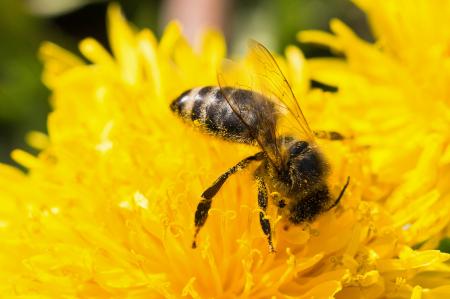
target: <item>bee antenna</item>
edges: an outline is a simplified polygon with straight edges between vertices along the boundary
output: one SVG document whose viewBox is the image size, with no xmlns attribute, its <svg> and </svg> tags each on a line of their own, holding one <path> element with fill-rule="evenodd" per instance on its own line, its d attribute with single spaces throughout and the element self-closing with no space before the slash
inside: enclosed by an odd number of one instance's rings
<svg viewBox="0 0 450 299">
<path fill-rule="evenodd" d="M 327 211 L 333 208 L 337 205 L 338 205 L 348 186 L 350 181 L 350 177 L 348 175 L 347 180 L 345 184 L 338 197 L 331 207 L 328 208 Z"/>
</svg>

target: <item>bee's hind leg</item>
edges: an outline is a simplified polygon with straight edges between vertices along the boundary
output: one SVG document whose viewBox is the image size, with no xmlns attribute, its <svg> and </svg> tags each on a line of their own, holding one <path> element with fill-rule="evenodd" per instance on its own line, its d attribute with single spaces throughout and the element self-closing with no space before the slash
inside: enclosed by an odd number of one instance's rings
<svg viewBox="0 0 450 299">
<path fill-rule="evenodd" d="M 255 176 L 258 186 L 258 205 L 261 209 L 260 214 L 260 221 L 261 227 L 264 233 L 267 237 L 268 238 L 269 248 L 270 252 L 275 252 L 275 250 L 272 241 L 272 234 L 271 230 L 270 221 L 267 219 L 266 214 L 268 202 L 268 198 L 267 189 L 264 180 L 259 176 Z"/>
<path fill-rule="evenodd" d="M 231 175 L 242 169 L 246 168 L 251 162 L 263 160 L 264 156 L 263 151 L 242 160 L 234 166 L 229 169 L 223 174 L 207 189 L 201 195 L 202 199 L 197 206 L 195 214 L 195 226 L 196 228 L 192 245 L 192 249 L 197 247 L 196 238 L 201 228 L 205 223 L 207 219 L 209 210 L 210 210 L 213 198 L 217 193 L 228 178 Z"/>
</svg>

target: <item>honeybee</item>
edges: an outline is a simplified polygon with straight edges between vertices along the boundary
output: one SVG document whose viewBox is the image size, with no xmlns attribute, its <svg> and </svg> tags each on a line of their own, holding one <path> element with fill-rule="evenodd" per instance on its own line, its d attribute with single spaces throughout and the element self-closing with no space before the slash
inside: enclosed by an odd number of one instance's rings
<svg viewBox="0 0 450 299">
<path fill-rule="evenodd" d="M 186 121 L 195 122 L 205 132 L 233 142 L 242 143 L 259 147 L 259 152 L 242 160 L 217 178 L 215 182 L 203 192 L 195 213 L 195 232 L 192 247 L 196 248 L 196 239 L 200 230 L 205 223 L 214 197 L 229 177 L 257 161 L 259 165 L 254 172 L 254 178 L 257 182 L 258 194 L 257 198 L 260 209 L 259 218 L 262 231 L 267 237 L 270 252 L 274 251 L 270 221 L 266 215 L 269 199 L 268 190 L 275 191 L 279 196 L 272 197 L 272 201 L 278 208 L 279 213 L 294 225 L 313 221 L 318 215 L 331 209 L 339 203 L 349 183 L 349 177 L 337 198 L 331 196 L 326 180 L 329 168 L 315 141 L 315 137 L 339 140 L 344 137 L 338 133 L 321 131 L 313 132 L 310 128 L 287 80 L 273 56 L 264 46 L 257 42 L 251 40 L 247 58 L 252 75 L 257 83 L 258 88 L 242 88 L 237 84 L 229 84 L 228 79 L 234 75 L 223 70 L 218 73 L 219 86 L 200 87 L 185 91 L 171 103 L 170 109 Z M 285 123 L 290 129 L 290 133 L 281 131 L 281 123 Z"/>
</svg>

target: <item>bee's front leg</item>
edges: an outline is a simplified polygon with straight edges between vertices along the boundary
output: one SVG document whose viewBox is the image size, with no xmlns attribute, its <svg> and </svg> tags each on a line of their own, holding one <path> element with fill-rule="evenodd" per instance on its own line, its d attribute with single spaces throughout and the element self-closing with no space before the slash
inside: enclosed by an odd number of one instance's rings
<svg viewBox="0 0 450 299">
<path fill-rule="evenodd" d="M 270 252 L 275 252 L 275 250 L 272 241 L 272 233 L 270 223 L 266 216 L 267 207 L 268 203 L 268 197 L 266 185 L 262 177 L 258 176 L 255 176 L 258 186 L 258 205 L 261 209 L 260 214 L 260 221 L 261 227 L 264 233 L 267 237 L 268 238 L 269 248 Z"/>
<path fill-rule="evenodd" d="M 263 151 L 256 154 L 248 157 L 242 160 L 234 166 L 229 169 L 223 174 L 207 189 L 201 195 L 202 199 L 199 203 L 196 210 L 195 215 L 195 224 L 196 230 L 194 235 L 194 239 L 192 244 L 192 248 L 196 248 L 196 238 L 201 228 L 205 223 L 207 219 L 209 210 L 210 210 L 213 198 L 217 193 L 228 178 L 231 175 L 242 169 L 246 168 L 251 162 L 263 160 L 264 156 Z"/>
</svg>

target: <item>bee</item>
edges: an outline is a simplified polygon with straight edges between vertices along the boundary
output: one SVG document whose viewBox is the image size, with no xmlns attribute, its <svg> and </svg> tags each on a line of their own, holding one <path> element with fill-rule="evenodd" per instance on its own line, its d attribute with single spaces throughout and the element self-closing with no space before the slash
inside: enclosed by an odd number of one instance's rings
<svg viewBox="0 0 450 299">
<path fill-rule="evenodd" d="M 274 251 L 270 221 L 266 215 L 269 202 L 268 190 L 275 191 L 278 196 L 273 196 L 272 201 L 278 208 L 279 213 L 294 225 L 311 222 L 319 215 L 335 207 L 341 199 L 349 183 L 349 177 L 337 198 L 333 198 L 326 181 L 329 168 L 315 141 L 315 137 L 341 141 L 344 137 L 337 132 L 311 131 L 298 102 L 287 80 L 273 56 L 263 45 L 251 40 L 247 59 L 250 64 L 251 74 L 257 82 L 257 88 L 242 88 L 237 84 L 229 84 L 228 78 L 234 76 L 225 70 L 218 73 L 219 86 L 208 86 L 195 88 L 185 91 L 170 104 L 171 110 L 186 121 L 198 124 L 202 131 L 230 141 L 259 147 L 259 152 L 245 158 L 218 177 L 214 183 L 203 192 L 195 213 L 195 232 L 192 247 L 195 248 L 197 235 L 205 223 L 214 197 L 229 177 L 253 163 L 260 163 L 253 174 L 257 185 L 258 192 L 257 199 L 260 210 L 259 217 L 261 228 L 267 238 L 270 252 Z M 286 123 L 291 132 L 284 132 L 282 123 Z"/>
</svg>

